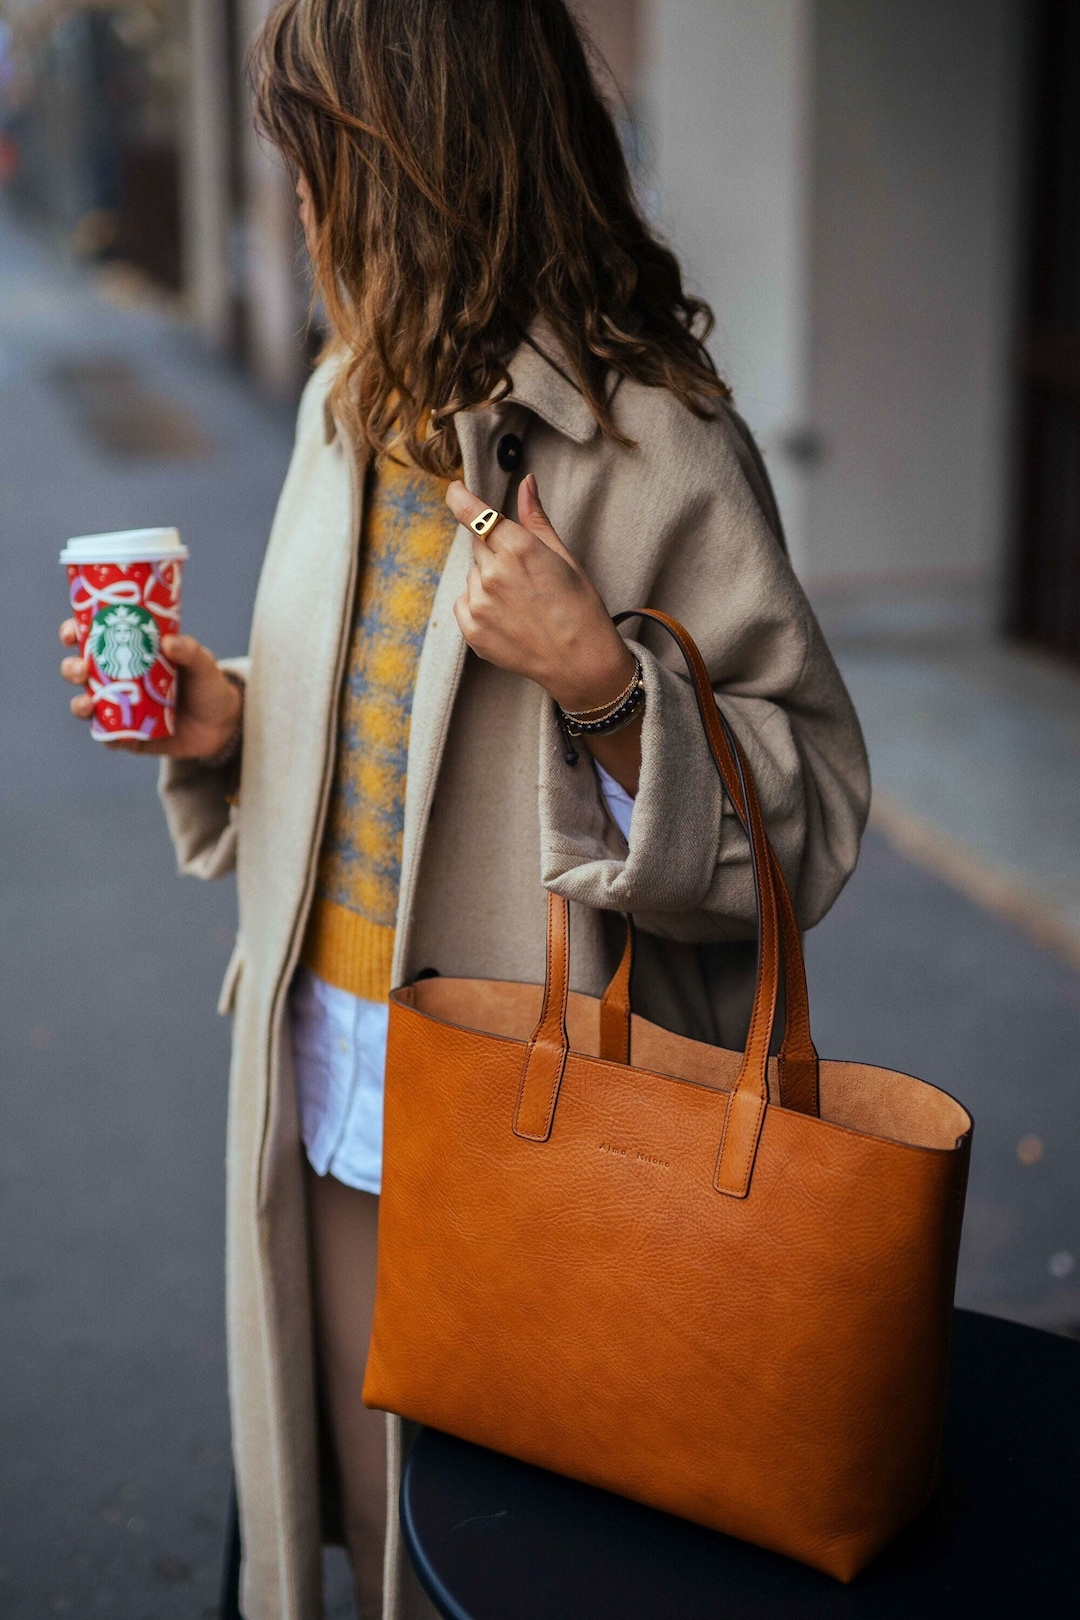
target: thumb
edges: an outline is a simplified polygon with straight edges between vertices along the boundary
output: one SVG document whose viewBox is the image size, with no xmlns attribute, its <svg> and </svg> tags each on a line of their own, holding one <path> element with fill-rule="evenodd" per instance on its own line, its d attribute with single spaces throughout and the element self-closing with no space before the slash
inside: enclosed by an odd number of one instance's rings
<svg viewBox="0 0 1080 1620">
<path fill-rule="evenodd" d="M 216 671 L 217 665 L 213 654 L 193 637 L 186 635 L 165 636 L 162 641 L 162 650 L 174 665 L 190 670 L 194 674 L 204 676 Z"/>
<path fill-rule="evenodd" d="M 527 530 L 576 568 L 577 564 L 555 530 L 541 505 L 535 474 L 529 473 L 520 485 L 518 495 L 518 522 Z"/>
</svg>

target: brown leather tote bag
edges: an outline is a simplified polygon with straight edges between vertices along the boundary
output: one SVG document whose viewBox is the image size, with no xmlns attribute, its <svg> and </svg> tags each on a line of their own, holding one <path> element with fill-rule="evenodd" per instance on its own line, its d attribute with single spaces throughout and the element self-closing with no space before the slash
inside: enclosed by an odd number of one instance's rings
<svg viewBox="0 0 1080 1620">
<path fill-rule="evenodd" d="M 690 670 L 714 761 L 752 845 L 761 943 L 755 1001 L 744 1054 L 694 1042 L 630 1014 L 631 944 L 602 999 L 568 991 L 568 904 L 550 894 L 545 985 L 429 978 L 391 995 L 377 1292 L 364 1402 L 795 1557 L 847 1582 L 921 1510 L 933 1491 L 942 1425 L 953 1291 L 972 1122 L 958 1102 L 917 1078 L 865 1065 L 818 1060 L 810 1036 L 800 938 L 788 890 L 767 839 L 748 762 L 719 712 L 698 650 L 680 625 L 648 611 L 676 637 Z M 768 1056 L 783 957 L 787 1030 L 778 1057 Z"/>
</svg>

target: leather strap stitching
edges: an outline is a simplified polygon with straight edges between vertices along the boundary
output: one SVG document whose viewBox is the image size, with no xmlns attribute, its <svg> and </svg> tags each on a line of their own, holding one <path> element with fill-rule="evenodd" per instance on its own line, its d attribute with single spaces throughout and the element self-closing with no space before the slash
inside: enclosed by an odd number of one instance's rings
<svg viewBox="0 0 1080 1620">
<path fill-rule="evenodd" d="M 568 1050 L 568 1038 L 565 1019 L 568 982 L 569 908 L 566 899 L 549 892 L 547 908 L 547 947 L 544 997 L 539 1020 L 527 1047 L 513 1125 L 513 1133 L 524 1139 L 542 1142 L 549 1138 Z M 548 1081 L 548 1099 L 542 1126 L 538 1132 L 523 1128 L 523 1115 L 529 1093 L 545 1083 L 545 1059 L 550 1059 L 554 1066 Z M 556 953 L 561 944 L 561 970 L 556 984 Z"/>
<path fill-rule="evenodd" d="M 634 922 L 631 914 L 626 914 L 626 939 L 620 960 L 600 1001 L 600 1057 L 604 1060 L 629 1064 L 631 1059 L 631 985 L 635 940 Z"/>
</svg>

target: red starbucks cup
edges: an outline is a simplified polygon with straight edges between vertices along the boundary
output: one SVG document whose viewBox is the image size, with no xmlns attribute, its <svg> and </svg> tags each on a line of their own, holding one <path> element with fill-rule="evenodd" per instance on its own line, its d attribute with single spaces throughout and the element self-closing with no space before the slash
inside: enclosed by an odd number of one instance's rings
<svg viewBox="0 0 1080 1620">
<path fill-rule="evenodd" d="M 126 531 L 71 538 L 59 558 L 67 570 L 72 611 L 77 629 L 79 652 L 88 665 L 87 689 L 95 702 L 90 733 L 99 740 L 151 740 L 171 736 L 175 728 L 176 670 L 160 651 L 162 638 L 179 632 L 182 565 L 188 554 L 175 527 Z"/>
</svg>

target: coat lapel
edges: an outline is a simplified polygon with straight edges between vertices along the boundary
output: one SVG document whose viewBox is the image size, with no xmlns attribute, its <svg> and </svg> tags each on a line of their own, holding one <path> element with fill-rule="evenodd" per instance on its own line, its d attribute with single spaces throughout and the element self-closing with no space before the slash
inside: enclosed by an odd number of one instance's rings
<svg viewBox="0 0 1080 1620">
<path fill-rule="evenodd" d="M 565 359 L 557 342 L 542 323 L 537 322 L 509 364 L 512 386 L 508 399 L 527 408 L 564 436 L 581 445 L 590 441 L 598 430 L 598 425 L 586 400 L 570 376 Z"/>
<path fill-rule="evenodd" d="M 243 801 L 244 834 L 240 841 L 240 878 L 253 949 L 272 952 L 285 977 L 291 970 L 311 888 L 332 761 L 340 684 L 354 584 L 363 489 L 344 438 L 326 430 L 325 393 L 333 374 L 329 368 L 315 375 L 302 407 L 297 446 L 280 500 L 261 577 L 252 634 L 251 703 L 245 721 Z M 257 867 L 251 869 L 247 850 L 259 851 Z"/>
<path fill-rule="evenodd" d="M 400 985 L 405 973 L 417 875 L 439 767 L 441 763 L 454 702 L 461 680 L 467 649 L 453 614 L 453 603 L 464 588 L 472 556 L 469 532 L 459 525 L 440 580 L 417 671 L 409 735 L 403 844 L 392 982 Z"/>
<path fill-rule="evenodd" d="M 415 891 L 436 783 L 468 650 L 453 613 L 453 604 L 464 589 L 472 558 L 471 532 L 459 524 L 440 581 L 419 662 L 413 700 L 407 762 L 405 817 L 392 983 L 401 984 L 407 967 Z M 508 482 L 507 475 L 498 470 L 491 441 L 494 424 L 491 412 L 459 413 L 455 422 L 462 451 L 463 479 L 467 487 L 496 502 L 504 499 Z"/>
<path fill-rule="evenodd" d="M 438 775 L 468 651 L 453 614 L 453 604 L 464 588 L 473 557 L 470 531 L 459 525 L 440 580 L 417 671 L 409 738 L 401 877 L 392 976 L 393 984 L 401 984 L 407 971 L 415 893 Z M 558 349 L 538 329 L 521 346 L 509 366 L 513 389 L 501 402 L 484 410 L 458 413 L 455 424 L 462 453 L 463 481 L 472 492 L 500 506 L 505 502 L 512 479 L 498 467 L 496 452 L 499 438 L 510 432 L 524 438 L 531 412 L 580 445 L 590 440 L 597 427 L 592 412 L 558 360 Z"/>
</svg>

